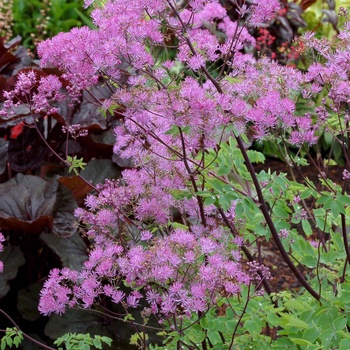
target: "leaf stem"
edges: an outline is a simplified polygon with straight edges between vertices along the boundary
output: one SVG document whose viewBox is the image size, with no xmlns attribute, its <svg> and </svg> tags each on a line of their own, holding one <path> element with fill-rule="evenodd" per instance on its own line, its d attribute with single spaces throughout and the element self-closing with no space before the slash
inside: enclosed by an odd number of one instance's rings
<svg viewBox="0 0 350 350">
<path fill-rule="evenodd" d="M 45 349 L 50 350 L 56 350 L 56 349 L 46 345 L 40 342 L 28 335 L 22 331 L 21 331 L 24 337 L 25 337 L 32 342 L 36 344 Z M 16 323 L 6 312 L 1 309 L 0 308 L 0 313 L 4 315 L 18 330 L 20 330 L 19 326 Z"/>
<path fill-rule="evenodd" d="M 49 150 L 67 167 L 70 167 L 71 165 L 68 161 L 62 158 L 49 144 L 45 138 L 40 131 L 37 125 L 36 121 L 34 121 L 34 126 L 39 136 Z M 97 188 L 91 183 L 78 173 L 77 176 L 82 180 L 90 187 L 94 190 L 98 192 L 99 192 Z"/>
<path fill-rule="evenodd" d="M 280 239 L 275 226 L 270 215 L 266 204 L 263 195 L 261 188 L 254 169 L 250 161 L 247 153 L 241 138 L 235 135 L 236 140 L 245 161 L 248 170 L 251 176 L 258 196 L 258 200 L 260 205 L 260 209 L 264 217 L 272 235 L 274 239 L 275 243 L 281 254 L 283 258 L 291 270 L 298 280 L 302 285 L 315 299 L 319 301 L 321 297 L 311 286 L 304 277 L 298 270 L 290 258 L 283 245 Z"/>
</svg>

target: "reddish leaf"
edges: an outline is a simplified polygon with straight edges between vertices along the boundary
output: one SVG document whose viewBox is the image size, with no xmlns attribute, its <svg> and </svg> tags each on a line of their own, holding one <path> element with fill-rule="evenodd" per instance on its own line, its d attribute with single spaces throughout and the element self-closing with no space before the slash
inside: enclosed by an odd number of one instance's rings
<svg viewBox="0 0 350 350">
<path fill-rule="evenodd" d="M 66 176 L 61 176 L 58 181 L 70 190 L 78 204 L 83 204 L 83 201 L 88 193 L 91 192 L 91 186 L 90 186 L 80 178 L 77 176 L 68 177 Z"/>
<path fill-rule="evenodd" d="M 20 123 L 11 128 L 11 134 L 10 136 L 12 139 L 16 139 L 22 132 L 24 127 L 24 122 L 20 122 Z"/>
</svg>

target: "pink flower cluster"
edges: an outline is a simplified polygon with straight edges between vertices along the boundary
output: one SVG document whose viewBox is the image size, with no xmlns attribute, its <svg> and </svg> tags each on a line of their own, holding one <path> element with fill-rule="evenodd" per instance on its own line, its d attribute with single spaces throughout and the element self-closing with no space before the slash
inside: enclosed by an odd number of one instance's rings
<svg viewBox="0 0 350 350">
<path fill-rule="evenodd" d="M 238 293 L 242 285 L 251 284 L 251 278 L 257 278 L 258 265 L 248 271 L 243 270 L 237 247 L 227 232 L 221 227 L 217 227 L 215 220 L 209 220 L 209 226 L 193 226 L 191 230 L 169 228 L 166 237 L 152 237 L 149 232 L 138 232 L 141 239 L 146 237 L 147 243 L 140 243 L 126 249 L 117 241 L 122 232 L 117 233 L 110 229 L 109 235 L 101 234 L 106 226 L 99 223 L 90 227 L 89 234 L 95 238 L 96 244 L 81 272 L 65 269 L 52 271 L 41 292 L 39 309 L 43 314 L 62 313 L 67 307 L 80 306 L 88 308 L 105 295 L 114 303 L 124 303 L 128 307 L 139 307 L 142 299 L 145 314 L 154 314 L 162 318 L 174 315 L 185 315 L 189 317 L 192 312 L 205 311 L 220 298 Z M 79 209 L 77 214 L 92 215 Z M 263 278 L 269 278 L 268 270 Z"/>
<path fill-rule="evenodd" d="M 244 245 L 244 237 L 233 237 L 214 204 L 205 206 L 197 193 L 204 185 L 201 169 L 206 167 L 201 153 L 216 146 L 224 137 L 225 128 L 230 125 L 243 133 L 248 125 L 254 127 L 256 139 L 264 139 L 273 129 L 284 133 L 288 127 L 294 133 L 298 143 L 311 142 L 314 130 L 311 118 L 294 116 L 297 92 L 303 80 L 300 72 L 265 60 L 257 61 L 249 55 L 239 53 L 246 46 L 255 44 L 247 30 L 230 20 L 225 9 L 218 1 L 194 0 L 186 8 L 177 8 L 174 2 L 157 0 L 107 1 L 104 6 L 93 11 L 92 17 L 97 30 L 83 28 L 64 33 L 42 43 L 38 49 L 42 65 L 54 65 L 64 72 L 63 77 L 70 81 L 68 92 L 73 100 L 101 78 L 115 90 L 112 98 L 104 102 L 104 106 L 123 105 L 123 121 L 115 127 L 116 142 L 113 151 L 121 157 L 132 159 L 133 168 L 124 170 L 121 179 L 100 185 L 98 195 L 86 197 L 86 210 L 77 208 L 76 215 L 88 229 L 87 234 L 94 246 L 81 272 L 65 269 L 52 271 L 41 293 L 39 309 L 43 314 L 62 313 L 67 307 L 80 306 L 87 308 L 104 297 L 128 307 L 138 307 L 142 302 L 147 304 L 143 314 L 154 314 L 163 318 L 173 315 L 184 315 L 207 310 L 221 298 L 239 293 L 242 285 L 258 283 L 269 276 L 269 272 L 258 264 L 245 265 L 241 260 L 240 248 Z M 272 0 L 267 2 L 256 2 L 252 8 L 241 8 L 241 12 L 247 12 L 255 22 L 270 20 L 274 9 L 278 9 L 277 2 Z M 172 36 L 177 38 L 178 48 L 174 61 L 158 62 L 152 52 Z M 227 75 L 214 80 L 207 70 L 207 64 L 220 59 L 226 62 Z M 235 201 L 226 214 L 231 226 L 236 224 Z M 50 96 L 50 92 L 44 87 L 37 90 L 43 95 Z M 38 98 L 34 100 L 40 107 L 46 104 Z M 191 70 L 193 75 L 181 76 L 185 70 Z M 312 134 L 306 138 L 305 129 Z"/>
<path fill-rule="evenodd" d="M 57 108 L 53 106 L 55 102 L 59 101 L 65 98 L 61 91 L 62 87 L 62 84 L 58 77 L 53 75 L 49 75 L 38 79 L 36 71 L 34 69 L 27 72 L 20 72 L 17 77 L 15 87 L 11 92 L 4 91 L 3 94 L 6 99 L 3 105 L 3 109 L 0 111 L 0 115 L 9 118 L 16 115 L 17 108 L 24 105 L 28 107 L 28 112 L 35 114 L 45 113 L 46 114 L 52 114 L 57 112 Z"/>
</svg>

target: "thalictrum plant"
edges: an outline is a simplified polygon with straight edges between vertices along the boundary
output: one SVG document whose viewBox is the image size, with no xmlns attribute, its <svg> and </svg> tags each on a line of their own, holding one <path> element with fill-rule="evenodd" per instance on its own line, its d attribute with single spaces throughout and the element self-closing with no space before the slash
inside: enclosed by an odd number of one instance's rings
<svg viewBox="0 0 350 350">
<path fill-rule="evenodd" d="M 27 123 L 34 126 L 45 116 L 60 113 L 61 101 L 72 109 L 83 97 L 93 101 L 108 114 L 121 116 L 114 130 L 115 137 L 114 152 L 120 159 L 129 159 L 129 165 L 119 180 L 108 180 L 96 186 L 96 193 L 86 196 L 85 207 L 76 208 L 75 213 L 91 245 L 89 257 L 80 270 L 65 268 L 52 270 L 40 294 L 39 310 L 43 315 L 62 314 L 70 308 L 92 308 L 131 323 L 136 331 L 130 342 L 143 349 L 150 348 L 147 330 L 157 328 L 164 349 L 226 349 L 268 346 L 274 348 L 345 349 L 348 344 L 348 284 L 347 269 L 350 262 L 346 219 L 350 202 L 347 192 L 350 175 L 348 143 L 349 121 L 348 109 L 350 28 L 349 23 L 333 40 L 317 39 L 309 32 L 301 40 L 304 54 L 312 55 L 313 62 L 306 72 L 281 65 L 265 57 L 255 59 L 249 52 L 255 41 L 248 30 L 271 20 L 280 6 L 278 1 L 237 1 L 234 5 L 239 18 L 235 21 L 228 17 L 226 9 L 217 1 L 197 0 L 181 3 L 169 0 L 118 0 L 99 4 L 91 13 L 96 30 L 85 27 L 60 34 L 40 44 L 38 50 L 42 67 L 57 67 L 63 75 L 39 77 L 32 71 L 19 74 L 15 89 L 5 94 L 3 118 L 14 119 L 24 103 L 30 111 Z M 335 182 L 328 177 L 326 164 L 317 161 L 318 183 L 306 178 L 302 183 L 294 180 L 302 152 L 307 155 L 323 130 L 329 131 L 343 151 L 344 163 L 343 177 Z M 299 286 L 299 296 L 294 296 L 287 291 L 274 291 L 270 284 L 271 272 L 264 264 L 263 245 L 271 240 Z M 252 142 L 272 141 L 285 150 L 285 158 L 290 170 L 290 175 L 255 170 L 254 163 L 264 162 L 264 155 L 248 148 Z M 110 90 L 111 96 L 103 100 L 95 96 L 97 83 Z M 172 50 L 174 57 L 170 60 L 159 54 L 159 50 Z M 112 311 L 116 304 L 122 309 L 118 315 Z M 307 111 L 298 110 L 300 104 L 307 105 Z M 76 168 L 70 158 L 68 166 Z"/>
</svg>

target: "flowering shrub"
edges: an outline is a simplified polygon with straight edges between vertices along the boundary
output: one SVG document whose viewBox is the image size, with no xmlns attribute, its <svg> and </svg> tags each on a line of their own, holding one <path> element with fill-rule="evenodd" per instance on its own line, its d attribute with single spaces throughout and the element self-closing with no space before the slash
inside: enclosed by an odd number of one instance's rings
<svg viewBox="0 0 350 350">
<path fill-rule="evenodd" d="M 81 28 L 62 33 L 40 44 L 38 50 L 43 66 L 54 66 L 63 72 L 60 78 L 53 76 L 39 77 L 32 71 L 19 74 L 15 89 L 6 93 L 2 118 L 16 118 L 23 103 L 30 109 L 28 124 L 34 125 L 45 116 L 61 112 L 60 102 L 64 101 L 72 109 L 83 97 L 92 100 L 108 113 L 120 117 L 114 128 L 115 142 L 113 151 L 118 157 L 130 161 L 119 180 L 108 180 L 96 187 L 96 193 L 87 196 L 84 208 L 75 209 L 75 213 L 91 245 L 89 257 L 80 271 L 67 268 L 52 270 L 40 294 L 39 311 L 44 314 L 64 313 L 71 307 L 90 308 L 100 304 L 102 310 L 113 317 L 113 304 L 121 305 L 124 318 L 135 326 L 136 335 L 130 340 L 141 348 L 147 348 L 147 337 L 134 321 L 134 308 L 139 311 L 147 328 L 149 319 L 155 319 L 166 337 L 165 345 L 175 349 L 212 346 L 218 349 L 232 349 L 234 345 L 273 343 L 275 347 L 317 344 L 315 348 L 329 348 L 331 338 L 345 350 L 348 318 L 342 313 L 349 303 L 344 299 L 334 306 L 331 300 L 339 293 L 348 293 L 346 272 L 350 257 L 346 227 L 350 200 L 347 191 L 350 166 L 347 147 L 349 120 L 347 113 L 350 27 L 348 23 L 335 40 L 316 39 L 310 32 L 301 40 L 306 51 L 314 55 L 315 61 L 305 73 L 263 58 L 257 59 L 246 53 L 256 41 L 245 28 L 270 21 L 279 7 L 278 1 L 240 1 L 238 13 L 243 23 L 229 19 L 226 9 L 217 1 L 193 0 L 186 5 L 167 0 L 111 1 L 93 10 L 92 18 L 97 29 Z M 254 163 L 265 162 L 262 153 L 248 149 L 250 138 L 257 141 L 273 140 L 281 147 L 291 146 L 297 152 L 286 155 L 292 173 L 305 146 L 316 144 L 319 133 L 325 129 L 330 132 L 342 148 L 345 161 L 344 177 L 335 183 L 329 179 L 325 168 L 318 168 L 320 180 L 316 185 L 306 178 L 305 184 L 290 180 L 285 174 L 255 171 Z M 302 302 L 293 305 L 285 294 L 274 293 L 269 283 L 271 273 L 263 264 L 262 243 L 271 239 L 301 287 Z M 321 305 L 331 304 L 332 321 L 327 327 L 318 317 Z M 94 95 L 96 83 L 107 87 L 112 94 L 102 100 Z M 304 330 L 314 315 L 320 333 L 305 336 Z M 175 49 L 175 58 L 162 60 L 158 52 Z M 283 330 L 275 343 L 275 336 L 263 331 L 263 327 Z M 310 302 L 315 306 L 307 315 L 299 313 Z M 225 320 L 212 321 L 218 311 L 225 312 Z M 66 125 L 63 132 L 69 130 L 73 138 L 77 130 Z M 298 111 L 299 104 L 307 104 L 307 112 Z M 320 92 L 326 93 L 328 98 L 318 101 Z M 74 166 L 72 158 L 67 158 L 66 166 Z M 83 164 L 75 158 L 75 171 Z M 258 311 L 262 320 L 252 320 Z M 231 318 L 232 324 L 223 326 Z M 87 7 L 94 1 L 85 1 Z"/>
</svg>

